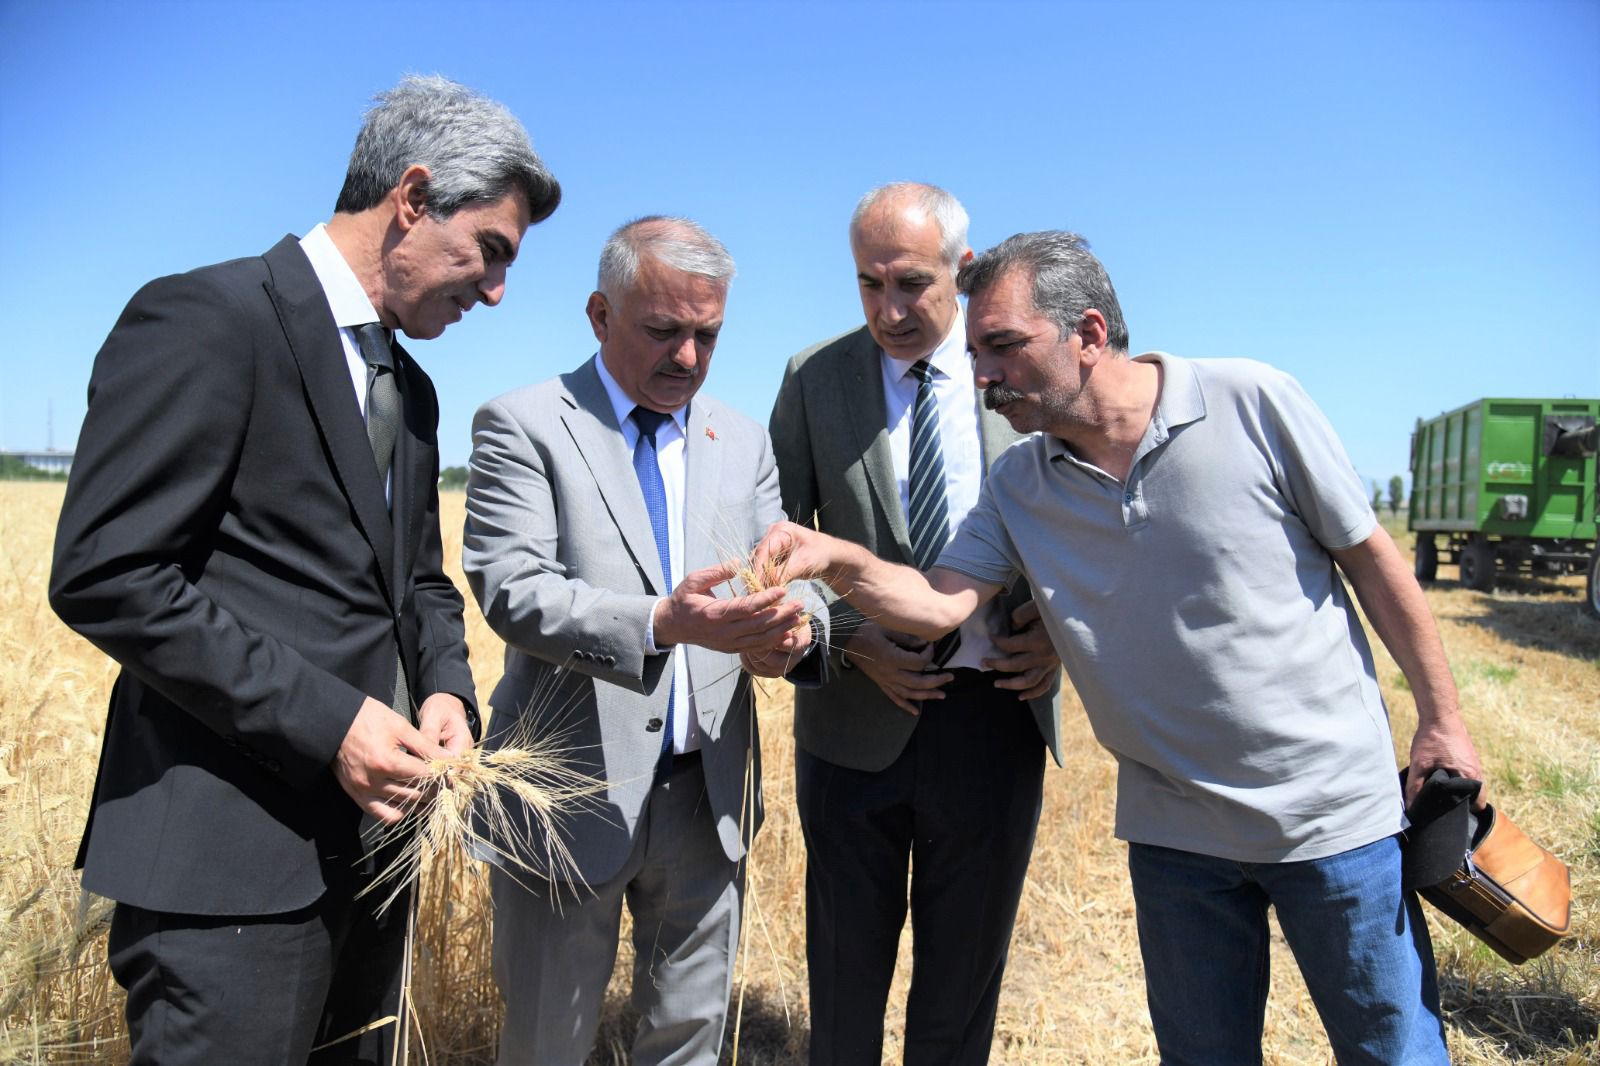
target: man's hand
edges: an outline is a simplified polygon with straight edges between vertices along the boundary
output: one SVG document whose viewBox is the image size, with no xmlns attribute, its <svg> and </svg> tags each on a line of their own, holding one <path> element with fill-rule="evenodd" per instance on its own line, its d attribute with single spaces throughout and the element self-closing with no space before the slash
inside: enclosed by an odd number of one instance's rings
<svg viewBox="0 0 1600 1066">
<path fill-rule="evenodd" d="M 364 812 L 387 824 L 399 822 L 408 808 L 422 798 L 423 791 L 415 787 L 418 778 L 428 770 L 428 759 L 446 757 L 448 752 L 425 736 L 391 708 L 369 697 L 364 700 L 335 757 L 333 768 L 340 785 Z"/>
<path fill-rule="evenodd" d="M 1408 809 L 1434 769 L 1445 768 L 1470 779 L 1487 782 L 1474 746 L 1458 714 L 1428 722 L 1420 723 L 1411 743 L 1409 768 L 1407 773 L 1404 802 Z M 1487 804 L 1487 786 L 1485 782 L 1473 804 L 1474 808 L 1480 810 Z"/>
<path fill-rule="evenodd" d="M 419 731 L 427 740 L 441 747 L 451 756 L 459 755 L 471 746 L 472 739 L 464 702 L 459 697 L 448 693 L 435 693 L 425 699 L 418 711 Z"/>
<path fill-rule="evenodd" d="M 670 596 L 657 603 L 653 619 L 654 640 L 658 649 L 680 644 L 693 644 L 726 653 L 764 653 L 793 644 L 790 632 L 798 625 L 805 606 L 798 601 L 787 599 L 787 590 L 781 586 L 744 596 L 722 599 L 710 594 L 713 587 L 734 577 L 734 566 L 726 564 L 689 573 Z"/>
<path fill-rule="evenodd" d="M 740 652 L 741 664 L 745 671 L 755 676 L 774 678 L 782 677 L 788 673 L 805 653 L 811 642 L 811 625 L 803 622 L 787 632 L 776 647 L 763 651 Z"/>
<path fill-rule="evenodd" d="M 906 634 L 888 630 L 875 623 L 867 622 L 857 629 L 843 653 L 851 665 L 865 673 L 896 706 L 913 715 L 920 715 L 920 700 L 944 699 L 943 686 L 954 678 L 950 672 L 927 673 L 935 645 Z"/>
<path fill-rule="evenodd" d="M 1011 635 L 995 635 L 992 642 L 1005 656 L 984 659 L 984 666 L 1007 675 L 995 681 L 995 688 L 1017 690 L 1019 700 L 1030 700 L 1049 691 L 1061 668 L 1060 660 L 1042 622 L 1037 601 L 1030 600 L 1016 607 L 1011 616 Z"/>
<path fill-rule="evenodd" d="M 813 529 L 788 521 L 772 524 L 752 554 L 751 567 L 758 573 L 775 572 L 785 581 L 817 577 L 827 580 L 837 567 L 829 549 L 840 542 Z M 848 594 L 834 585 L 841 595 Z"/>
</svg>

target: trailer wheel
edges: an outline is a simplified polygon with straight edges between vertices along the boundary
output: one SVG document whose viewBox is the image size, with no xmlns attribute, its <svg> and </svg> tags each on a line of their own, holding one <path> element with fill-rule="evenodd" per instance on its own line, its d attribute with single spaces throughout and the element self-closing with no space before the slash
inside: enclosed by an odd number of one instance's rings
<svg viewBox="0 0 1600 1066">
<path fill-rule="evenodd" d="M 1490 543 L 1480 535 L 1474 535 L 1459 553 L 1459 568 L 1461 583 L 1471 589 L 1486 592 L 1492 591 L 1495 584 L 1495 557 Z"/>
<path fill-rule="evenodd" d="M 1590 614 L 1600 620 L 1600 544 L 1597 543 L 1595 551 L 1590 558 L 1587 574 L 1587 606 Z"/>
<path fill-rule="evenodd" d="M 1415 575 L 1420 583 L 1433 582 L 1437 576 L 1438 552 L 1434 537 L 1430 534 L 1418 534 L 1415 549 Z"/>
</svg>

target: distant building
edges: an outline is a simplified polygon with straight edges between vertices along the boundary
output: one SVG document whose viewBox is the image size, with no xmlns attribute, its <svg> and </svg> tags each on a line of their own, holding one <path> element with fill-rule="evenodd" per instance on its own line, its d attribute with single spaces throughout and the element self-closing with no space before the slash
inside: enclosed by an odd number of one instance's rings
<svg viewBox="0 0 1600 1066">
<path fill-rule="evenodd" d="M 75 452 L 49 449 L 42 451 L 0 451 L 0 458 L 16 460 L 29 467 L 53 474 L 66 474 L 70 472 Z"/>
</svg>

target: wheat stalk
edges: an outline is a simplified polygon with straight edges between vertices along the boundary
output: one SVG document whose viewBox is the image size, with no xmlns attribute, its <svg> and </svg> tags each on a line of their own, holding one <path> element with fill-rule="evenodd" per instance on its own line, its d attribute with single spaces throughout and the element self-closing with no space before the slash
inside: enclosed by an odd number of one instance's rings
<svg viewBox="0 0 1600 1066">
<path fill-rule="evenodd" d="M 607 789 L 607 783 L 581 770 L 562 730 L 541 735 L 539 723 L 550 720 L 546 712 L 564 686 L 566 671 L 559 668 L 532 698 L 499 747 L 491 751 L 474 746 L 457 755 L 427 760 L 427 768 L 408 783 L 421 797 L 405 807 L 400 821 L 375 825 L 367 832 L 368 856 L 384 864 L 362 894 L 387 892 L 377 911 L 382 914 L 419 875 L 426 859 L 454 853 L 473 859 L 493 861 L 514 876 L 521 873 L 546 881 L 584 885 L 560 829 L 567 818 Z"/>
</svg>

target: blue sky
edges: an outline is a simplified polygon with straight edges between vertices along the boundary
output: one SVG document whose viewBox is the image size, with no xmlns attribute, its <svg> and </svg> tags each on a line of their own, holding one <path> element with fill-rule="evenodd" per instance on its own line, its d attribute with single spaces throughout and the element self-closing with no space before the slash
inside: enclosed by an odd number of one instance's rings
<svg viewBox="0 0 1600 1066">
<path fill-rule="evenodd" d="M 1362 476 L 1383 481 L 1405 469 L 1412 422 L 1486 395 L 1600 395 L 1600 2 L 1087 3 L 529 4 L 62 2 L 0 0 L 0 314 L 10 327 L 0 366 L 0 446 L 73 446 L 93 355 L 127 299 L 149 277 L 259 251 L 328 217 L 359 119 L 371 96 L 409 71 L 446 73 L 505 102 L 521 117 L 566 191 L 560 211 L 530 233 L 499 309 L 479 308 L 437 341 L 411 345 L 440 388 L 443 461 L 465 462 L 474 407 L 502 391 L 571 369 L 595 348 L 582 313 L 603 237 L 623 219 L 654 211 L 695 216 L 726 242 L 740 266 L 707 389 L 764 423 L 789 354 L 862 322 L 844 228 L 856 198 L 871 185 L 904 178 L 942 183 L 966 203 L 980 250 L 1021 229 L 1070 228 L 1087 235 L 1118 287 L 1135 349 L 1263 359 L 1296 374 L 1332 419 Z"/>
</svg>

